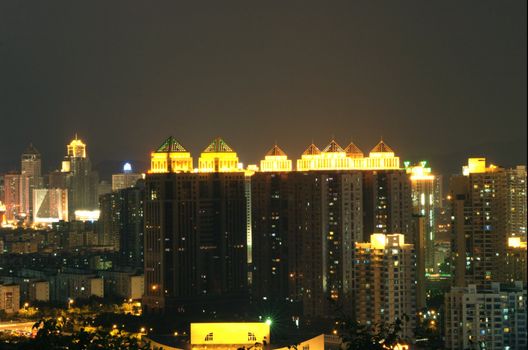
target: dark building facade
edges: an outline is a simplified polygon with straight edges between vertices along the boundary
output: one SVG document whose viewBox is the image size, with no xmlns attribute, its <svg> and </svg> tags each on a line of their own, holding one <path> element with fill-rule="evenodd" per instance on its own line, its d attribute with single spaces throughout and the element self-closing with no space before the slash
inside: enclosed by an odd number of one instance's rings
<svg viewBox="0 0 528 350">
<path fill-rule="evenodd" d="M 304 315 L 323 316 L 332 313 L 332 308 L 328 298 L 345 307 L 350 306 L 351 299 L 352 267 L 352 251 L 354 243 L 362 238 L 362 190 L 361 171 L 312 171 L 306 172 L 272 173 L 257 173 L 252 177 L 253 259 L 253 278 L 252 293 L 254 297 L 296 301 L 302 304 Z"/>
<path fill-rule="evenodd" d="M 136 187 L 132 187 L 109 193 L 102 195 L 99 200 L 101 213 L 99 221 L 99 225 L 98 240 L 100 245 L 112 247 L 115 251 L 119 253 L 117 261 L 118 265 L 125 267 L 138 268 L 143 268 L 144 214 L 144 184 L 141 180 Z"/>
<path fill-rule="evenodd" d="M 145 221 L 145 289 L 144 304 L 147 311 L 159 311 L 182 310 L 188 301 L 214 297 L 241 296 L 247 294 L 247 259 L 245 174 L 241 172 L 205 172 L 203 173 L 170 173 L 148 174 L 146 178 Z"/>
</svg>

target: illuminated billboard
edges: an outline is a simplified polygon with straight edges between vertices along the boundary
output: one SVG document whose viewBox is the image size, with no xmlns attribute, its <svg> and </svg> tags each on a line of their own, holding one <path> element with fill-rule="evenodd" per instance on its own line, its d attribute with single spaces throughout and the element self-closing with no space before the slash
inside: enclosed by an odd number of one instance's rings
<svg viewBox="0 0 528 350">
<path fill-rule="evenodd" d="M 264 344 L 269 344 L 270 340 L 270 327 L 269 323 L 259 322 L 251 323 L 191 323 L 191 342 L 193 349 L 199 349 L 203 347 L 194 347 L 196 345 L 226 345 L 249 346 L 257 343 Z"/>
</svg>

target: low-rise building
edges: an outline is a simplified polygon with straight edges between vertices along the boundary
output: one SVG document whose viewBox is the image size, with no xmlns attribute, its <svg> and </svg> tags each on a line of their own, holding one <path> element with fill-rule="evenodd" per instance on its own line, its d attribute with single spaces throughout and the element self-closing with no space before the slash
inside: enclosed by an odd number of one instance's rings
<svg viewBox="0 0 528 350">
<path fill-rule="evenodd" d="M 4 313 L 10 314 L 18 312 L 20 305 L 20 286 L 15 284 L 4 284 L 0 286 L 0 310 L 6 312 Z"/>
</svg>

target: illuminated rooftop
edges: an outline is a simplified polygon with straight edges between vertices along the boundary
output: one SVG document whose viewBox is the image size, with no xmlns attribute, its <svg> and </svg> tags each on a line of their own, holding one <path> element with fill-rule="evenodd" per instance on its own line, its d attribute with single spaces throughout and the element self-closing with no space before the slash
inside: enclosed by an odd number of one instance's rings
<svg viewBox="0 0 528 350">
<path fill-rule="evenodd" d="M 204 153 L 215 153 L 232 152 L 234 153 L 233 149 L 221 138 L 217 137 L 209 144 L 203 152 Z"/>
<path fill-rule="evenodd" d="M 67 156 L 71 157 L 82 158 L 86 158 L 86 144 L 83 143 L 82 140 L 78 139 L 77 135 L 75 135 L 75 139 L 72 140 L 68 146 L 67 144 Z"/>
<path fill-rule="evenodd" d="M 383 140 L 379 140 L 381 141 L 371 150 L 371 153 L 394 153 L 394 152 Z"/>
<path fill-rule="evenodd" d="M 36 149 L 32 143 L 30 143 L 26 149 L 23 154 L 26 155 L 40 155 L 40 152 Z"/>
<path fill-rule="evenodd" d="M 324 170 L 372 170 L 395 169 L 400 169 L 400 162 L 399 157 L 395 156 L 393 150 L 382 141 L 377 144 L 370 153 L 368 157 L 364 157 L 363 153 L 354 143 L 350 143 L 345 150 L 334 140 L 330 140 L 332 141 L 321 151 L 312 143 L 303 153 L 297 161 L 297 171 Z"/>
<path fill-rule="evenodd" d="M 303 153 L 302 155 L 316 155 L 321 153 L 320 149 L 314 144 L 312 143 Z"/>
<path fill-rule="evenodd" d="M 235 151 L 221 138 L 217 137 L 210 143 L 200 155 L 198 169 L 199 172 L 239 172 L 243 171 L 242 164 L 239 164 L 239 160 Z"/>
<path fill-rule="evenodd" d="M 341 146 L 334 140 L 333 140 L 324 148 L 323 152 L 328 152 L 326 153 L 333 152 L 331 153 L 341 152 L 345 152 Z"/>
<path fill-rule="evenodd" d="M 265 159 L 260 161 L 260 170 L 264 172 L 283 172 L 292 170 L 292 161 L 288 159 L 286 154 L 278 145 L 274 145 L 265 155 Z"/>
<path fill-rule="evenodd" d="M 412 181 L 427 180 L 434 180 L 435 178 L 430 167 L 427 166 L 427 161 L 422 161 L 417 165 L 411 166 L 409 162 L 405 162 L 405 165 L 406 173 L 411 175 L 410 178 Z"/>
<path fill-rule="evenodd" d="M 347 154 L 348 157 L 355 158 L 362 158 L 364 157 L 364 153 L 360 150 L 358 146 L 357 146 L 352 142 L 349 143 L 349 144 L 344 150 Z"/>
<path fill-rule="evenodd" d="M 181 152 L 187 152 L 187 151 L 173 136 L 169 136 L 163 143 L 156 151 L 156 153 L 162 153 Z"/>
<path fill-rule="evenodd" d="M 491 172 L 497 171 L 498 167 L 492 164 L 489 165 L 489 167 L 486 167 L 486 158 L 480 157 L 478 158 L 469 158 L 468 160 L 468 164 L 464 166 L 463 167 L 463 175 L 468 176 L 469 174 L 473 174 Z"/>
<path fill-rule="evenodd" d="M 193 160 L 190 154 L 173 136 L 169 136 L 158 148 L 156 151 L 151 153 L 151 168 L 148 173 L 186 172 L 191 172 L 193 169 Z"/>
<path fill-rule="evenodd" d="M 286 156 L 286 154 L 276 143 L 266 154 L 266 156 Z"/>
</svg>

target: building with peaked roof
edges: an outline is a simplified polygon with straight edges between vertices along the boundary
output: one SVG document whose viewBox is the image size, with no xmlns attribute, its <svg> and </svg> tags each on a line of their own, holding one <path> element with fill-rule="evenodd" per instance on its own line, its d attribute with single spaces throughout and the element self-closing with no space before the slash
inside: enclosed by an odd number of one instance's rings
<svg viewBox="0 0 528 350">
<path fill-rule="evenodd" d="M 344 150 L 349 158 L 363 158 L 364 156 L 363 150 L 362 152 L 361 149 L 351 141 L 347 147 Z"/>
<path fill-rule="evenodd" d="M 350 159 L 347 156 L 345 151 L 339 145 L 335 140 L 331 140 L 331 142 L 321 151 L 313 144 L 310 145 L 306 151 L 302 154 L 301 159 L 297 160 L 297 171 L 314 170 L 328 170 L 351 169 Z"/>
<path fill-rule="evenodd" d="M 148 173 L 186 172 L 191 172 L 193 169 L 193 160 L 190 154 L 173 136 L 169 136 L 158 148 L 156 151 L 151 153 L 151 168 Z"/>
<path fill-rule="evenodd" d="M 368 157 L 364 157 L 363 152 L 352 142 L 344 149 L 334 140 L 333 140 L 321 151 L 312 143 L 297 161 L 297 171 L 322 170 L 377 170 L 400 169 L 400 159 L 395 154 L 393 150 L 382 140 L 373 148 Z"/>
<path fill-rule="evenodd" d="M 399 157 L 396 157 L 394 152 L 383 140 L 379 140 L 381 141 L 369 152 L 369 157 L 364 158 L 365 162 L 364 167 L 368 169 L 400 169 L 400 161 Z"/>
<path fill-rule="evenodd" d="M 200 156 L 198 170 L 200 172 L 238 172 L 243 171 L 239 165 L 239 160 L 235 151 L 221 138 L 217 136 L 204 150 Z"/>
<path fill-rule="evenodd" d="M 286 154 L 279 146 L 275 144 L 272 149 L 267 152 L 264 160 L 261 160 L 260 165 L 260 171 L 267 172 L 274 171 L 272 172 L 277 172 L 292 171 L 292 161 L 288 159 Z"/>
</svg>

